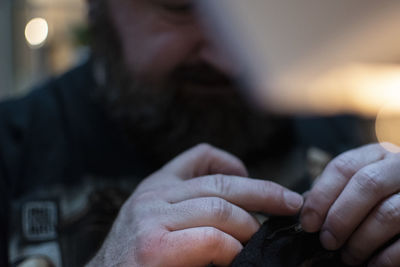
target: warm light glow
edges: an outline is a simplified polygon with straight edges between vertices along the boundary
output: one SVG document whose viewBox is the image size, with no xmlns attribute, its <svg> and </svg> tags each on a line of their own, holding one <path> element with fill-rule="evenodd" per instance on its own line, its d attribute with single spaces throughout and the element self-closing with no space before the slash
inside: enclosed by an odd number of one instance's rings
<svg viewBox="0 0 400 267">
<path fill-rule="evenodd" d="M 400 37 L 398 33 L 400 28 L 400 1 L 352 0 L 350 5 L 348 0 L 323 1 L 315 0 L 292 1 L 288 0 L 255 0 L 251 1 L 235 0 L 202 0 L 197 2 L 205 17 L 204 21 L 214 39 L 216 45 L 227 51 L 238 67 L 249 95 L 254 102 L 267 110 L 279 113 L 296 114 L 302 113 L 318 115 L 328 115 L 348 113 L 363 115 L 375 118 L 382 105 L 389 99 L 394 98 L 400 100 L 400 67 L 399 63 L 400 51 Z"/>
<path fill-rule="evenodd" d="M 48 25 L 46 20 L 42 18 L 34 18 L 28 22 L 25 28 L 25 36 L 26 40 L 31 47 L 39 47 L 44 44 L 48 36 Z"/>
<path fill-rule="evenodd" d="M 345 66 L 339 66 L 329 71 L 311 74 L 303 73 L 296 79 L 291 79 L 275 86 L 281 90 L 275 90 L 275 98 L 280 97 L 291 105 L 285 108 L 289 110 L 291 106 L 298 110 L 319 114 L 329 114 L 352 113 L 359 114 L 375 118 L 383 106 L 390 102 L 398 103 L 395 105 L 390 105 L 386 106 L 386 113 L 391 112 L 400 113 L 400 65 L 390 64 L 352 64 Z"/>
<path fill-rule="evenodd" d="M 395 152 L 396 153 L 400 152 L 400 136 L 400 113 L 399 108 L 400 102 L 390 102 L 383 107 L 378 114 L 376 121 L 375 129 L 377 138 L 381 145 L 386 149 L 391 152 Z M 390 145 L 392 144 L 397 146 Z"/>
<path fill-rule="evenodd" d="M 353 81 L 349 75 L 350 84 L 353 89 L 351 93 L 355 105 L 361 109 L 363 109 L 368 113 L 377 113 L 385 104 L 385 112 L 388 113 L 392 112 L 396 113 L 400 113 L 400 66 L 396 65 L 366 65 L 364 66 L 360 65 L 354 72 Z M 393 105 L 387 103 L 398 103 Z"/>
</svg>

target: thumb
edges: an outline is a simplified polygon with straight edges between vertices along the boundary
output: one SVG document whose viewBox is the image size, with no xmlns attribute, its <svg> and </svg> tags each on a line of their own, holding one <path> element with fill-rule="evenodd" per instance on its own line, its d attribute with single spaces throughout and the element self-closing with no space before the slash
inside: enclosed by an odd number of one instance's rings
<svg viewBox="0 0 400 267">
<path fill-rule="evenodd" d="M 207 144 L 200 144 L 186 151 L 179 155 L 164 166 L 162 170 L 175 175 L 184 180 L 196 177 L 214 174 L 221 174 L 247 177 L 248 173 L 244 165 L 241 160 L 229 153 Z"/>
</svg>

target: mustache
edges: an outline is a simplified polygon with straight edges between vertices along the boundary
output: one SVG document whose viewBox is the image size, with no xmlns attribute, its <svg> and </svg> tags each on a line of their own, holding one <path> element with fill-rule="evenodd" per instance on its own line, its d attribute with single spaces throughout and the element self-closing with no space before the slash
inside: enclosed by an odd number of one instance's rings
<svg viewBox="0 0 400 267">
<path fill-rule="evenodd" d="M 209 64 L 205 63 L 199 63 L 194 65 L 183 65 L 179 67 L 174 71 L 172 75 L 177 81 L 194 83 L 206 86 L 220 86 L 224 87 L 236 85 L 234 79 L 226 74 L 218 70 L 214 67 Z"/>
</svg>

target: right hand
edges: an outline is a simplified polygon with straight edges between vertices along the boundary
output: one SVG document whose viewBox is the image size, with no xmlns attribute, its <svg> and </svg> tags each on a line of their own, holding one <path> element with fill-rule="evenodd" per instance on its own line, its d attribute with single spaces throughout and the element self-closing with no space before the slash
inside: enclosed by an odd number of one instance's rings
<svg viewBox="0 0 400 267">
<path fill-rule="evenodd" d="M 242 162 L 232 155 L 207 145 L 198 145 L 180 155 L 143 181 L 123 206 L 104 244 L 89 266 L 205 266 L 211 263 L 220 266 L 228 266 L 242 248 L 243 244 L 261 227 L 257 221 L 249 212 L 261 212 L 280 215 L 288 215 L 297 214 L 303 203 L 302 197 L 277 184 L 268 181 L 245 178 L 247 172 Z"/>
</svg>

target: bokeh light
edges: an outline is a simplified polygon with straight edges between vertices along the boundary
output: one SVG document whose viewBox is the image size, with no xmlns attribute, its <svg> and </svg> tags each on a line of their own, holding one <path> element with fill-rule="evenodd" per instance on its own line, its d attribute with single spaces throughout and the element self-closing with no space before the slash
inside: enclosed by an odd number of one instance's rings
<svg viewBox="0 0 400 267">
<path fill-rule="evenodd" d="M 295 81 L 289 81 L 286 91 L 280 90 L 279 93 L 285 92 L 290 98 L 295 98 L 292 102 L 302 108 L 317 114 L 329 114 L 327 115 L 348 113 L 357 114 L 368 117 L 375 118 L 384 106 L 385 117 L 389 113 L 400 113 L 400 64 L 369 63 L 353 63 L 347 65 L 339 66 L 329 71 L 323 72 L 318 75 L 301 77 Z M 296 91 L 296 86 L 300 88 Z M 389 105 L 386 103 L 396 103 Z M 292 92 L 297 94 L 290 94 Z"/>
<path fill-rule="evenodd" d="M 48 30 L 49 30 L 47 21 L 45 19 L 41 18 L 32 18 L 27 24 L 25 28 L 25 37 L 28 44 L 33 48 L 37 48 L 42 46 L 45 42 L 48 36 Z"/>
<path fill-rule="evenodd" d="M 394 153 L 400 153 L 400 113 L 399 109 L 400 103 L 396 101 L 394 101 L 385 105 L 380 111 L 377 116 L 375 128 L 377 138 L 380 144 L 387 150 Z"/>
</svg>

